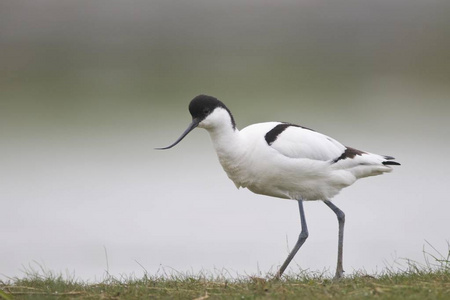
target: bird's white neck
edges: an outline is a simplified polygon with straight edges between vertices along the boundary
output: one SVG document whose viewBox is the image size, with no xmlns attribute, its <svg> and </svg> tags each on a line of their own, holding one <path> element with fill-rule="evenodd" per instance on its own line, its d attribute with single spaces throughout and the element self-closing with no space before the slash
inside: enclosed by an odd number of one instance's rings
<svg viewBox="0 0 450 300">
<path fill-rule="evenodd" d="M 206 129 L 209 133 L 211 137 L 213 143 L 219 157 L 222 155 L 229 155 L 233 153 L 238 145 L 239 141 L 239 131 L 234 125 L 232 119 L 229 112 L 222 108 L 216 108 L 213 113 L 212 113 L 200 123 L 198 127 Z"/>
<path fill-rule="evenodd" d="M 206 129 L 209 133 L 220 162 L 227 173 L 231 177 L 232 175 L 238 167 L 243 156 L 245 147 L 242 147 L 243 142 L 239 130 L 235 128 L 230 115 L 226 109 L 218 108 L 204 120 L 199 125 L 200 128 Z"/>
<path fill-rule="evenodd" d="M 221 127 L 208 129 L 210 136 L 216 151 L 219 157 L 224 156 L 233 156 L 238 152 L 240 144 L 240 133 L 238 129 L 226 126 L 228 127 Z"/>
</svg>

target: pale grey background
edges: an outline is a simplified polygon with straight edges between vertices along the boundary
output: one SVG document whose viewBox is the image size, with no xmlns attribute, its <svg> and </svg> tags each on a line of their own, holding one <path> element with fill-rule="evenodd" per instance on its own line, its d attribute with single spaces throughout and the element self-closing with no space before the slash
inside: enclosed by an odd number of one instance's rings
<svg viewBox="0 0 450 300">
<path fill-rule="evenodd" d="M 448 198 L 450 86 L 450 3 L 446 1 L 278 1 L 276 5 L 268 1 L 85 1 L 36 0 L 0 2 L 0 98 L 0 278 L 23 276 L 23 269 L 40 265 L 55 272 L 69 272 L 82 279 L 99 280 L 106 274 L 106 247 L 111 275 L 141 276 L 145 270 L 154 275 L 172 271 L 239 275 L 272 272 L 282 263 L 301 230 L 295 202 L 255 195 L 246 190 L 236 190 L 219 165 L 206 132 L 197 129 L 173 150 L 161 152 L 152 149 L 173 142 L 191 121 L 186 107 L 195 94 L 206 93 L 218 97 L 230 107 L 240 128 L 255 122 L 282 120 L 304 125 L 329 135 L 350 146 L 380 154 L 393 155 L 403 164 L 391 174 L 362 180 L 338 195 L 334 201 L 347 215 L 343 264 L 348 274 L 356 270 L 378 273 L 403 257 L 423 262 L 422 249 L 427 240 L 442 253 L 448 252 L 450 203 Z M 337 246 L 337 222 L 333 213 L 319 201 L 305 204 L 310 236 L 291 268 L 334 272 Z"/>
</svg>

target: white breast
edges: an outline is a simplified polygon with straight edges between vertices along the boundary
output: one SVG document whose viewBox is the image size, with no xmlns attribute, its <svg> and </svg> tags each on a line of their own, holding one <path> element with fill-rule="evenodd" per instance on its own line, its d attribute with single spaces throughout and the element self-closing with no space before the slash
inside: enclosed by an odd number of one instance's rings
<svg viewBox="0 0 450 300">
<path fill-rule="evenodd" d="M 241 131 L 224 129 L 218 130 L 209 130 L 212 140 L 221 164 L 230 179 L 234 182 L 237 187 L 245 187 L 255 193 L 287 199 L 326 200 L 336 195 L 341 189 L 354 183 L 357 178 L 374 175 L 390 170 L 390 168 L 381 164 L 382 156 L 368 153 L 362 156 L 333 163 L 345 150 L 345 146 L 330 137 L 302 127 L 290 126 L 280 133 L 274 141 L 269 145 L 265 138 L 268 132 L 281 123 L 277 122 L 268 122 L 248 126 Z"/>
</svg>

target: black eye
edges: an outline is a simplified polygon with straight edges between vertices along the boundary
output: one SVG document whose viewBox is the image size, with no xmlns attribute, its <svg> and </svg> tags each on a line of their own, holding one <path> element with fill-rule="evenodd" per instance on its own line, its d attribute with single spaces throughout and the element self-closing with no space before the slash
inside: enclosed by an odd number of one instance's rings
<svg viewBox="0 0 450 300">
<path fill-rule="evenodd" d="M 205 115 L 209 114 L 210 111 L 209 108 L 205 108 L 204 107 L 203 112 Z"/>
</svg>

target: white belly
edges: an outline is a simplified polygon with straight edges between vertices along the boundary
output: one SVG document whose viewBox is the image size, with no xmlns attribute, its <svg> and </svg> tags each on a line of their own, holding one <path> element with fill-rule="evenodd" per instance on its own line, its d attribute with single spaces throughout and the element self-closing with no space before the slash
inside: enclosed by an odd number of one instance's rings
<svg viewBox="0 0 450 300">
<path fill-rule="evenodd" d="M 270 156 L 264 159 L 253 154 L 233 163 L 223 158 L 219 158 L 222 165 L 229 178 L 234 182 L 237 187 L 244 187 L 255 193 L 270 196 L 287 199 L 322 200 L 326 200 L 330 199 L 338 193 L 341 189 L 350 185 L 355 182 L 356 178 L 353 174 L 345 170 L 333 170 L 328 162 L 305 159 L 292 159 L 279 154 Z"/>
</svg>

